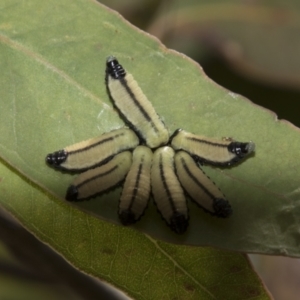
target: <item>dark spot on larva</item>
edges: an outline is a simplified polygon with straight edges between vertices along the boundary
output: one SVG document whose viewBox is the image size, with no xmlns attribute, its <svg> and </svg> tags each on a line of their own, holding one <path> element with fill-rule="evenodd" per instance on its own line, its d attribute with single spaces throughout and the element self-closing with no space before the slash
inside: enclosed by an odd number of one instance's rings
<svg viewBox="0 0 300 300">
<path fill-rule="evenodd" d="M 213 208 L 215 212 L 215 215 L 222 218 L 226 218 L 232 214 L 232 209 L 228 201 L 224 199 L 220 198 L 216 198 L 218 199 L 214 199 Z"/>
<path fill-rule="evenodd" d="M 112 56 L 110 56 L 107 58 L 106 65 L 106 83 L 108 79 L 107 78 L 108 75 L 114 78 L 115 79 L 120 79 L 125 77 L 126 73 L 122 66 L 121 66 L 116 58 Z"/>
<path fill-rule="evenodd" d="M 122 211 L 119 215 L 120 220 L 122 224 L 126 226 L 126 225 L 130 225 L 136 222 L 135 217 L 135 215 L 129 210 L 126 210 Z"/>
<path fill-rule="evenodd" d="M 66 161 L 68 155 L 66 151 L 64 150 L 61 150 L 57 151 L 47 155 L 46 158 L 46 163 L 51 166 L 58 166 L 64 162 Z"/>
<path fill-rule="evenodd" d="M 66 194 L 65 199 L 68 201 L 76 201 L 78 196 L 78 189 L 73 185 L 69 186 L 69 187 Z"/>
<path fill-rule="evenodd" d="M 255 150 L 255 145 L 253 142 L 247 143 L 235 142 L 233 142 L 228 145 L 228 150 L 233 153 L 237 155 L 240 158 L 242 158 L 249 154 Z"/>
<path fill-rule="evenodd" d="M 186 230 L 188 226 L 188 219 L 181 213 L 177 212 L 171 217 L 170 221 L 170 225 L 171 229 L 175 231 L 175 232 L 179 234 L 183 234 Z"/>
</svg>

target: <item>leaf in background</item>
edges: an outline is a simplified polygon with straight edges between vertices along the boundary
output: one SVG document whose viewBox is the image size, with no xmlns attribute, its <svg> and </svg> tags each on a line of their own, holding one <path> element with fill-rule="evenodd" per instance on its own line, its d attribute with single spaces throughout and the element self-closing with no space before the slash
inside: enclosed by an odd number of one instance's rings
<svg viewBox="0 0 300 300">
<path fill-rule="evenodd" d="M 300 50 L 300 40 L 299 36 L 300 18 L 299 2 L 293 0 L 283 1 L 259 1 L 205 0 L 200 2 L 195 0 L 173 2 L 165 8 L 160 10 L 159 15 L 148 29 L 149 32 L 163 40 L 166 38 L 170 47 L 186 52 L 190 50 L 193 57 L 199 55 L 200 47 L 194 47 L 199 44 L 208 47 L 209 51 L 214 51 L 220 54 L 237 70 L 247 76 L 269 83 L 299 89 L 300 58 L 298 54 Z M 194 53 L 196 48 L 199 53 Z"/>
</svg>

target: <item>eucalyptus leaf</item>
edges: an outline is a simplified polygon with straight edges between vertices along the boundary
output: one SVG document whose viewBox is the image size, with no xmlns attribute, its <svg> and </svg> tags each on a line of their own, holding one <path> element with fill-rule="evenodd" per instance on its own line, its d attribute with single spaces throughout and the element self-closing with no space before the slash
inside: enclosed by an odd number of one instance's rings
<svg viewBox="0 0 300 300">
<path fill-rule="evenodd" d="M 223 220 L 212 217 L 190 203 L 190 227 L 184 236 L 176 236 L 162 221 L 153 204 L 149 205 L 144 217 L 134 227 L 157 238 L 181 244 L 208 245 L 243 251 L 299 256 L 299 240 L 297 218 L 299 211 L 299 155 L 300 138 L 299 131 L 289 123 L 277 120 L 275 115 L 234 94 L 223 89 L 207 78 L 198 65 L 183 55 L 168 50 L 155 39 L 141 32 L 129 25 L 117 15 L 95 3 L 65 1 L 34 5 L 34 1 L 18 6 L 8 6 L 3 9 L 1 47 L 2 58 L 1 67 L 2 94 L 0 150 L 3 159 L 31 180 L 60 198 L 64 198 L 66 189 L 72 180 L 72 175 L 60 173 L 49 168 L 44 161 L 46 154 L 80 141 L 125 125 L 112 107 L 106 92 L 104 81 L 105 58 L 109 55 L 115 55 L 123 65 L 135 78 L 167 125 L 171 133 L 177 128 L 212 137 L 231 137 L 240 141 L 252 140 L 257 144 L 255 155 L 235 167 L 221 169 L 205 167 L 205 170 L 221 189 L 232 204 L 234 212 L 231 218 Z M 117 209 L 120 188 L 100 198 L 78 204 L 79 207 L 106 220 L 119 224 Z M 19 19 L 13 19 L 23 9 L 32 11 Z M 53 11 L 53 3 L 62 13 L 57 15 Z"/>
<path fill-rule="evenodd" d="M 251 299 L 270 299 L 262 284 L 246 258 L 243 254 L 214 249 L 209 247 L 197 247 L 169 244 L 154 239 L 147 235 L 125 227 L 112 224 L 101 220 L 81 211 L 54 197 L 24 177 L 14 173 L 5 164 L 0 164 L 1 183 L 0 181 L 1 204 L 22 222 L 27 228 L 43 241 L 55 249 L 71 263 L 84 272 L 108 282 L 126 293 L 135 299 Z M 16 288 L 23 291 L 24 295 L 31 295 L 25 291 L 34 287 L 30 284 L 17 285 L 14 281 Z M 6 295 L 16 295 L 8 287 L 2 292 Z M 0 278 L 1 284 L 9 284 L 6 278 Z"/>
<path fill-rule="evenodd" d="M 243 255 L 207 248 L 171 245 L 164 242 L 199 246 L 208 245 L 230 250 L 299 256 L 299 151 L 300 139 L 299 130 L 289 123 L 277 120 L 275 115 L 243 98 L 218 86 L 205 75 L 199 65 L 183 55 L 165 48 L 159 41 L 135 28 L 113 12 L 94 1 L 79 0 L 47 1 L 30 0 L 25 2 L 7 0 L 1 2 L 0 35 L 1 94 L 0 125 L 0 155 L 2 159 L 0 175 L 1 204 L 42 240 L 50 245 L 76 266 L 88 273 L 108 281 L 137 299 L 144 298 L 161 299 L 165 296 L 192 299 L 217 299 L 226 294 L 227 299 L 251 298 L 268 299 L 267 295 Z M 178 128 L 204 135 L 218 137 L 231 137 L 240 141 L 255 141 L 257 148 L 256 154 L 234 168 L 224 169 L 205 167 L 207 173 L 223 191 L 231 203 L 234 211 L 229 219 L 221 220 L 211 216 L 190 202 L 190 226 L 184 235 L 178 236 L 167 227 L 151 202 L 142 220 L 130 228 L 122 227 L 116 215 L 121 188 L 92 200 L 72 205 L 64 201 L 65 193 L 74 176 L 50 169 L 45 163 L 45 156 L 53 151 L 125 125 L 108 99 L 104 83 L 105 60 L 108 55 L 114 55 L 135 78 L 171 132 Z M 232 288 L 232 280 L 240 280 L 237 287 L 240 292 Z M 216 273 L 227 280 L 220 282 Z"/>
</svg>

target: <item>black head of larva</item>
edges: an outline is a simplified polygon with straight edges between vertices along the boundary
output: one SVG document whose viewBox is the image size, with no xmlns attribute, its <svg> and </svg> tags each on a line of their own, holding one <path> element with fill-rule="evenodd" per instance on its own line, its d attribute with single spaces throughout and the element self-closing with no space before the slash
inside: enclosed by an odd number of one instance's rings
<svg viewBox="0 0 300 300">
<path fill-rule="evenodd" d="M 57 151 L 47 155 L 46 158 L 46 163 L 50 165 L 57 166 L 58 166 L 64 162 L 67 158 L 68 155 L 66 151 L 64 150 L 60 150 L 58 151 Z"/>
<path fill-rule="evenodd" d="M 214 198 L 213 208 L 215 212 L 214 214 L 218 217 L 225 218 L 226 218 L 232 214 L 232 209 L 229 203 L 229 202 L 224 199 L 220 198 L 216 198 L 215 200 Z"/>
<path fill-rule="evenodd" d="M 112 77 L 115 79 L 120 79 L 125 77 L 126 75 L 126 73 L 122 66 L 121 66 L 116 58 L 112 56 L 110 56 L 107 58 L 106 65 L 106 76 L 110 75 Z"/>
<path fill-rule="evenodd" d="M 242 158 L 245 156 L 249 154 L 255 150 L 255 145 L 253 142 L 245 143 L 237 142 L 233 142 L 228 145 L 228 150 L 233 153 L 237 155 L 238 157 Z"/>
<path fill-rule="evenodd" d="M 178 212 L 177 212 L 171 217 L 170 222 L 170 226 L 172 230 L 179 234 L 183 234 L 186 230 L 188 226 L 188 219 L 182 214 Z"/>
<path fill-rule="evenodd" d="M 68 201 L 76 201 L 78 196 L 78 189 L 73 185 L 69 186 L 69 187 L 66 194 L 65 199 Z"/>
<path fill-rule="evenodd" d="M 126 226 L 126 225 L 130 225 L 136 222 L 135 216 L 134 213 L 133 213 L 129 210 L 125 210 L 123 211 L 119 214 L 119 217 L 122 224 Z"/>
</svg>

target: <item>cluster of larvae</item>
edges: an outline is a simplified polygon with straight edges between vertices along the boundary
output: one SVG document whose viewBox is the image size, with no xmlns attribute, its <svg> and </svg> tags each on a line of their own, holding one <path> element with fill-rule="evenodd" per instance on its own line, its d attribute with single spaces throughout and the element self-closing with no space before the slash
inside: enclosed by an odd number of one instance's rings
<svg viewBox="0 0 300 300">
<path fill-rule="evenodd" d="M 115 57 L 108 57 L 106 64 L 106 84 L 108 93 L 115 107 L 128 126 L 120 129 L 113 130 L 98 137 L 84 141 L 47 155 L 46 162 L 52 167 L 67 171 L 80 173 L 69 187 L 66 194 L 66 201 L 78 201 L 85 200 L 108 191 L 124 182 L 119 204 L 119 217 L 123 225 L 130 225 L 139 220 L 147 207 L 151 193 L 158 210 L 171 229 L 180 234 L 186 231 L 189 218 L 185 193 L 189 195 L 191 199 L 208 212 L 219 217 L 228 217 L 232 211 L 229 203 L 219 189 L 205 174 L 199 166 L 203 163 L 216 166 L 231 166 L 254 151 L 255 146 L 253 142 L 244 143 L 226 139 L 219 140 L 197 135 L 178 129 L 170 136 L 168 130 L 150 102 L 146 97 L 131 74 L 126 72 Z"/>
</svg>

